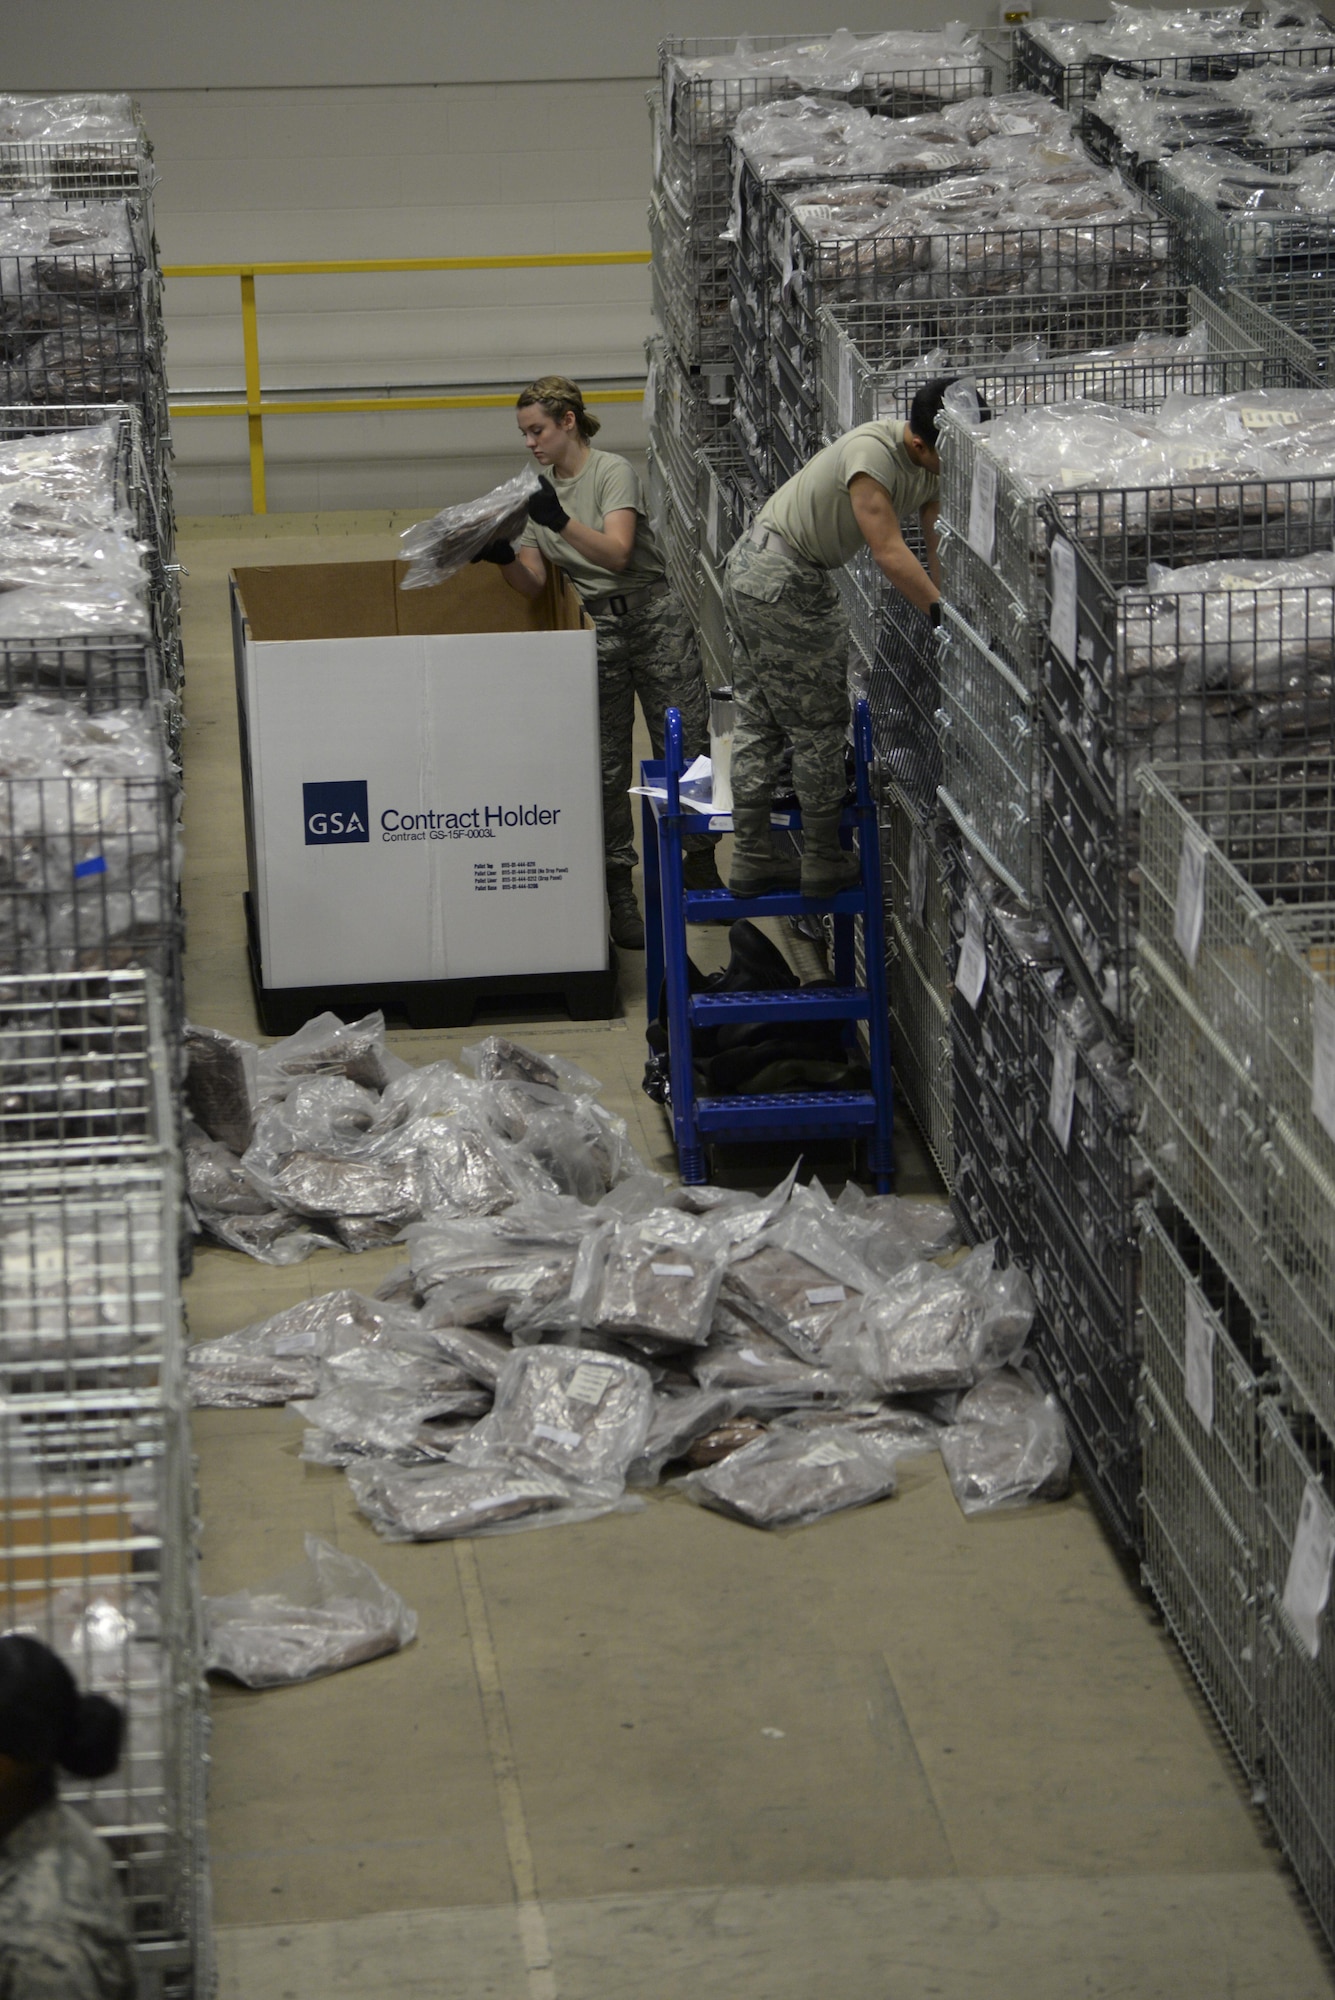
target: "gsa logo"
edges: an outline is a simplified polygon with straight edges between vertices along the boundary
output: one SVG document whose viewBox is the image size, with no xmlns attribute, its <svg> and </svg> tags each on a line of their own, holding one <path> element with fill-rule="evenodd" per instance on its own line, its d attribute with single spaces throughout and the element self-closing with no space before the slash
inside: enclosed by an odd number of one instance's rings
<svg viewBox="0 0 1335 2000">
<path fill-rule="evenodd" d="M 303 803 L 306 844 L 369 843 L 368 781 L 303 783 Z"/>
</svg>

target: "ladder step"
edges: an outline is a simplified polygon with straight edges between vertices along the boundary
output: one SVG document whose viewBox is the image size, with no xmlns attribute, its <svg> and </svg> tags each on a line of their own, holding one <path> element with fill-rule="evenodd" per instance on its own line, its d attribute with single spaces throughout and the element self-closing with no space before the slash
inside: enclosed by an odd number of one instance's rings
<svg viewBox="0 0 1335 2000">
<path fill-rule="evenodd" d="M 755 917 L 811 914 L 816 911 L 853 915 L 862 914 L 865 906 L 865 893 L 859 885 L 830 897 L 805 897 L 793 890 L 754 896 L 735 896 L 726 890 L 685 891 L 683 898 L 686 922 L 733 922 L 745 917 Z"/>
<path fill-rule="evenodd" d="M 869 999 L 865 989 L 829 986 L 812 986 L 800 989 L 696 994 L 690 997 L 689 1008 L 692 1025 L 698 1027 L 713 1023 L 832 1019 L 865 1020 L 869 1015 Z"/>
<path fill-rule="evenodd" d="M 813 1091 L 700 1098 L 696 1106 L 696 1125 L 702 1136 L 740 1139 L 775 1134 L 779 1136 L 841 1137 L 873 1128 L 876 1122 L 876 1101 L 871 1091 L 825 1092 Z"/>
</svg>

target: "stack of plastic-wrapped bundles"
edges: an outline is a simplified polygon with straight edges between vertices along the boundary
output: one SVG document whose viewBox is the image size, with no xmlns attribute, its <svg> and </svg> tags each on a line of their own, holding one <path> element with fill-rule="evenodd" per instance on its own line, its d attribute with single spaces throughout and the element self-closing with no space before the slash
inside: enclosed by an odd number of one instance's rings
<svg viewBox="0 0 1335 2000">
<path fill-rule="evenodd" d="M 769 1198 L 669 1186 L 640 1167 L 617 1120 L 595 1109 L 592 1078 L 496 1037 L 472 1050 L 472 1078 L 444 1063 L 389 1076 L 374 1022 L 341 1033 L 320 1022 L 251 1064 L 244 1047 L 198 1030 L 191 1105 L 223 1138 L 191 1137 L 195 1198 L 246 1187 L 352 1243 L 407 1238 L 410 1262 L 371 1298 L 345 1291 L 321 1296 L 189 1353 L 194 1400 L 222 1407 L 291 1402 L 305 1421 L 304 1458 L 346 1468 L 360 1507 L 387 1536 L 430 1539 L 589 1517 L 622 1504 L 626 1486 L 650 1486 L 674 1466 L 694 1499 L 757 1526 L 795 1525 L 894 1493 L 898 1459 L 939 1445 L 966 1509 L 1063 1491 L 1069 1458 L 1059 1415 L 1020 1361 L 1033 1306 L 1022 1272 L 998 1272 L 988 1249 L 955 1259 L 956 1230 L 943 1207 L 782 1185 Z M 391 1212 L 382 1199 L 384 1177 L 397 1174 L 401 1205 Z M 235 1121 L 250 1115 L 254 1138 L 240 1155 Z M 208 1224 L 223 1237 L 235 1237 L 215 1209 Z M 264 1252 L 287 1254 L 270 1228 Z"/>
<path fill-rule="evenodd" d="M 1143 8 L 1115 0 L 1106 19 L 1095 21 L 1034 20 L 1016 34 L 1016 66 L 1020 79 L 1051 94 L 1061 102 L 1075 107 L 1094 93 L 1107 71 L 1148 78 L 1206 79 L 1229 76 L 1253 66 L 1329 63 L 1335 53 L 1335 34 L 1319 10 L 1307 0 L 1291 5 L 1275 0 L 1257 8 Z"/>
</svg>

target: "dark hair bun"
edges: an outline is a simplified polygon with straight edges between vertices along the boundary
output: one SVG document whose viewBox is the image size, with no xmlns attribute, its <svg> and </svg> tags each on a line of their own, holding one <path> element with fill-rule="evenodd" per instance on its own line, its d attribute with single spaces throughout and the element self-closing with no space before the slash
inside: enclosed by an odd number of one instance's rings
<svg viewBox="0 0 1335 2000">
<path fill-rule="evenodd" d="M 94 1694 L 80 1696 L 69 1730 L 57 1749 L 57 1761 L 69 1774 L 91 1780 L 103 1777 L 114 1770 L 119 1760 L 124 1728 L 123 1711 L 106 1697 Z"/>
</svg>

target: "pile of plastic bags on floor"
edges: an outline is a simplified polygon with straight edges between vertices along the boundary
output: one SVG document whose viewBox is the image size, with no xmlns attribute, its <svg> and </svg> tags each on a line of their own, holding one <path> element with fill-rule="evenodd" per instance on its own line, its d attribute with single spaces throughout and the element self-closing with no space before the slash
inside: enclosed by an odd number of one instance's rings
<svg viewBox="0 0 1335 2000">
<path fill-rule="evenodd" d="M 265 1050 L 212 1029 L 187 1027 L 185 1164 L 188 1195 L 203 1234 L 270 1264 L 293 1264 L 323 1245 L 359 1251 L 395 1242 L 426 1215 L 490 1217 L 523 1200 L 568 1197 L 578 1206 L 595 1203 L 630 1175 L 644 1174 L 623 1122 L 597 1102 L 598 1081 L 576 1067 L 493 1036 L 465 1052 L 472 1075 L 444 1060 L 415 1069 L 386 1049 L 383 1017 L 376 1012 L 349 1026 L 327 1013 Z"/>
<path fill-rule="evenodd" d="M 627 1176 L 592 1203 L 566 1191 L 525 1192 L 500 1209 L 439 1211 L 408 1229 L 409 1262 L 370 1299 L 346 1290 L 302 1303 L 188 1354 L 196 1405 L 292 1404 L 304 1420 L 303 1459 L 344 1468 L 359 1508 L 386 1538 L 432 1540 L 590 1518 L 626 1504 L 627 1488 L 653 1487 L 667 1473 L 695 1502 L 758 1527 L 794 1526 L 893 1494 L 900 1457 L 939 1447 L 965 1512 L 1065 1492 L 1070 1454 L 1060 1413 L 1022 1362 L 1034 1297 L 1020 1269 L 997 1270 L 991 1245 L 960 1255 L 954 1222 L 943 1206 L 844 1189 L 838 1200 L 788 1179 L 767 1198 L 713 1188 L 672 1187 L 646 1172 Z"/>
</svg>

